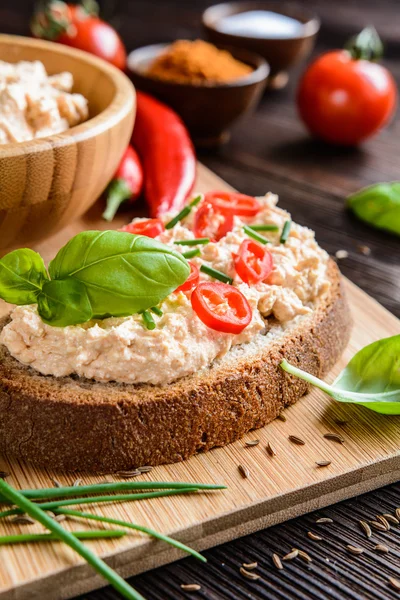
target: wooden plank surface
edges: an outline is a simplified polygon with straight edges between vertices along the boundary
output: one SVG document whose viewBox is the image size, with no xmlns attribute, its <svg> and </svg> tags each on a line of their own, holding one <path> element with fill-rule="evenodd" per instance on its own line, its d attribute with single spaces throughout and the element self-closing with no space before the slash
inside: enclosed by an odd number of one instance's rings
<svg viewBox="0 0 400 600">
<path fill-rule="evenodd" d="M 252 448 L 244 447 L 244 440 L 193 458 L 183 463 L 158 467 L 149 474 L 142 476 L 144 480 L 163 479 L 227 483 L 227 491 L 181 497 L 174 497 L 96 508 L 97 513 L 153 526 L 201 550 L 397 480 L 400 474 L 398 418 L 383 417 L 366 410 L 334 403 L 315 389 L 298 404 L 285 411 L 287 422 L 276 421 L 262 429 L 249 433 L 245 439 L 260 439 L 260 444 Z M 62 600 L 101 586 L 103 582 L 66 547 L 56 544 L 0 548 L 0 600 L 20 600 L 31 599 Z M 400 332 L 400 322 L 385 309 L 350 282 L 345 282 L 355 322 L 351 340 L 342 359 L 327 378 L 331 381 L 355 352 L 371 341 Z M 178 551 L 140 535 L 131 535 L 121 540 L 91 542 L 90 546 L 105 557 L 125 577 L 173 561 L 181 555 Z M 29 465 L 0 457 L 0 469 L 11 472 L 10 482 L 19 487 L 50 486 L 52 477 L 70 485 L 78 475 L 40 471 Z M 89 214 L 59 234 L 36 247 L 48 261 L 58 248 L 81 229 L 105 227 L 99 219 L 101 207 L 99 202 Z M 227 185 L 209 171 L 200 165 L 198 187 L 200 191 Z M 329 431 L 339 432 L 345 439 L 344 445 L 328 441 L 322 435 Z M 288 440 L 289 434 L 300 435 L 306 442 L 305 446 L 292 445 Z M 238 472 L 237 464 L 245 464 L 251 473 L 245 481 Z M 17 526 L 2 521 L 0 534 L 18 530 Z M 314 461 L 328 459 L 333 462 L 327 469 L 317 469 Z M 271 442 L 277 453 L 273 459 L 265 451 L 266 442 Z M 41 526 L 33 525 L 19 528 L 24 532 L 41 531 Z M 82 475 L 85 483 L 101 479 Z M 72 522 L 67 527 L 77 530 L 83 526 Z M 338 426 L 335 420 L 348 420 L 347 426 Z M 117 225 L 125 220 L 120 216 Z"/>
</svg>

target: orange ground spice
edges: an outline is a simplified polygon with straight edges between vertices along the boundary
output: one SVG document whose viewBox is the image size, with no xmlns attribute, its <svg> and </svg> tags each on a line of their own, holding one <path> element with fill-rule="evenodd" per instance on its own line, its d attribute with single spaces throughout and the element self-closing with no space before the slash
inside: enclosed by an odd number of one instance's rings
<svg viewBox="0 0 400 600">
<path fill-rule="evenodd" d="M 211 83 L 220 83 L 233 81 L 249 74 L 253 69 L 246 64 L 237 60 L 227 51 L 219 49 L 215 46 L 202 40 L 189 41 L 185 40 L 179 40 L 170 45 L 167 50 L 158 56 L 149 67 L 147 74 L 155 78 L 180 83 L 204 84 Z"/>
</svg>

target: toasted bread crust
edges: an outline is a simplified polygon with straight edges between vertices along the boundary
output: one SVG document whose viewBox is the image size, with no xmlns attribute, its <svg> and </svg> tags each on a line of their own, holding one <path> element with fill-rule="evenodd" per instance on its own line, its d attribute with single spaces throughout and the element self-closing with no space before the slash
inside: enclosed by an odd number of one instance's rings
<svg viewBox="0 0 400 600">
<path fill-rule="evenodd" d="M 153 465 L 181 461 L 201 451 L 233 442 L 252 429 L 260 427 L 274 419 L 284 407 L 293 404 L 309 390 L 306 383 L 283 372 L 278 365 L 283 358 L 317 376 L 325 374 L 339 358 L 350 337 L 351 319 L 337 266 L 332 261 L 329 267 L 331 287 L 311 316 L 257 352 L 234 361 L 223 361 L 215 367 L 165 386 L 136 385 L 112 383 L 100 383 L 72 377 L 57 378 L 40 374 L 12 358 L 4 346 L 0 346 L 0 450 L 45 468 L 97 472 L 110 472 L 142 465 Z M 6 324 L 7 318 L 0 321 L 0 329 Z"/>
</svg>

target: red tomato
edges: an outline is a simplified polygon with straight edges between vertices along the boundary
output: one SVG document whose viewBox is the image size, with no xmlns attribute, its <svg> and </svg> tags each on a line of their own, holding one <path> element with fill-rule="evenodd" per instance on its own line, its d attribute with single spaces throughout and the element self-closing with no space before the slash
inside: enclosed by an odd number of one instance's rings
<svg viewBox="0 0 400 600">
<path fill-rule="evenodd" d="M 148 220 L 131 223 L 118 230 L 126 232 L 133 234 L 140 235 L 149 237 L 154 238 L 161 234 L 165 229 L 163 222 L 159 219 L 148 219 Z"/>
<path fill-rule="evenodd" d="M 300 115 L 311 132 L 325 141 L 345 145 L 355 145 L 379 130 L 390 118 L 395 108 L 397 93 L 395 82 L 387 69 L 376 63 L 361 59 L 354 59 L 347 51 L 340 50 L 325 53 L 309 66 L 302 78 L 299 86 L 297 100 Z"/>
<path fill-rule="evenodd" d="M 205 202 L 211 203 L 220 213 L 251 217 L 256 215 L 260 211 L 261 207 L 256 198 L 235 192 L 221 191 L 213 191 L 205 194 Z"/>
<path fill-rule="evenodd" d="M 256 242 L 250 239 L 242 241 L 238 254 L 235 259 L 235 264 L 236 272 L 244 282 L 250 285 L 255 284 L 266 279 L 272 271 L 273 265 L 273 261 L 271 253 L 263 246 Z"/>
<path fill-rule="evenodd" d="M 199 280 L 199 270 L 197 266 L 193 263 L 189 261 L 190 269 L 190 273 L 187 280 L 179 287 L 174 291 L 178 292 L 180 291 L 187 292 L 193 290 L 196 286 Z"/>
<path fill-rule="evenodd" d="M 224 283 L 210 282 L 201 282 L 192 293 L 191 298 L 192 307 L 202 322 L 210 328 L 214 330 L 226 333 L 238 334 L 242 332 L 252 320 L 252 310 L 245 296 L 236 288 L 230 285 Z"/>
<path fill-rule="evenodd" d="M 233 226 L 233 214 L 223 214 L 214 208 L 212 204 L 203 202 L 196 213 L 194 221 L 194 233 L 196 238 L 207 237 L 214 242 L 219 240 L 232 230 Z"/>
</svg>

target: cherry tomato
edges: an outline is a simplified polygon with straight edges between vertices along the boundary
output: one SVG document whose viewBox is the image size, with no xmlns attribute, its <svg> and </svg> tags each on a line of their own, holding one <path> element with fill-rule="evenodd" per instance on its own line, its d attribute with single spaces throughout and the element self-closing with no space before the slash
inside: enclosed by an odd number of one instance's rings
<svg viewBox="0 0 400 600">
<path fill-rule="evenodd" d="M 252 310 L 245 296 L 236 288 L 230 285 L 224 283 L 210 282 L 201 282 L 195 289 L 191 296 L 191 301 L 192 307 L 202 322 L 210 328 L 217 331 L 226 333 L 237 334 L 241 333 L 249 324 L 252 318 Z"/>
<path fill-rule="evenodd" d="M 193 290 L 196 286 L 199 280 L 199 270 L 197 266 L 193 263 L 189 261 L 190 273 L 187 280 L 179 287 L 174 291 L 177 292 L 181 291 L 186 292 Z"/>
<path fill-rule="evenodd" d="M 161 234 L 165 229 L 163 222 L 159 219 L 148 219 L 148 220 L 131 223 L 118 230 L 126 232 L 133 234 L 140 235 L 149 237 L 154 238 Z"/>
<path fill-rule="evenodd" d="M 260 211 L 261 207 L 258 201 L 253 197 L 247 195 L 234 192 L 222 191 L 213 191 L 205 194 L 205 201 L 210 203 L 220 212 L 224 214 L 228 214 L 251 217 L 256 215 Z"/>
<path fill-rule="evenodd" d="M 233 214 L 223 214 L 217 210 L 215 208 L 212 204 L 203 202 L 196 213 L 194 221 L 194 233 L 196 238 L 207 237 L 212 241 L 215 242 L 219 240 L 232 230 L 233 226 Z"/>
<path fill-rule="evenodd" d="M 314 135 L 328 142 L 344 145 L 355 145 L 375 133 L 389 120 L 395 108 L 397 92 L 395 83 L 389 71 L 381 65 L 362 59 L 354 59 L 349 52 L 342 50 L 325 53 L 309 66 L 302 78 L 298 90 L 297 101 L 300 114 L 305 124 Z"/>
<path fill-rule="evenodd" d="M 255 284 L 266 279 L 272 271 L 273 265 L 273 261 L 271 253 L 263 246 L 256 242 L 250 239 L 246 239 L 241 244 L 238 255 L 235 258 L 235 264 L 236 272 L 244 282 L 250 285 Z"/>
</svg>

